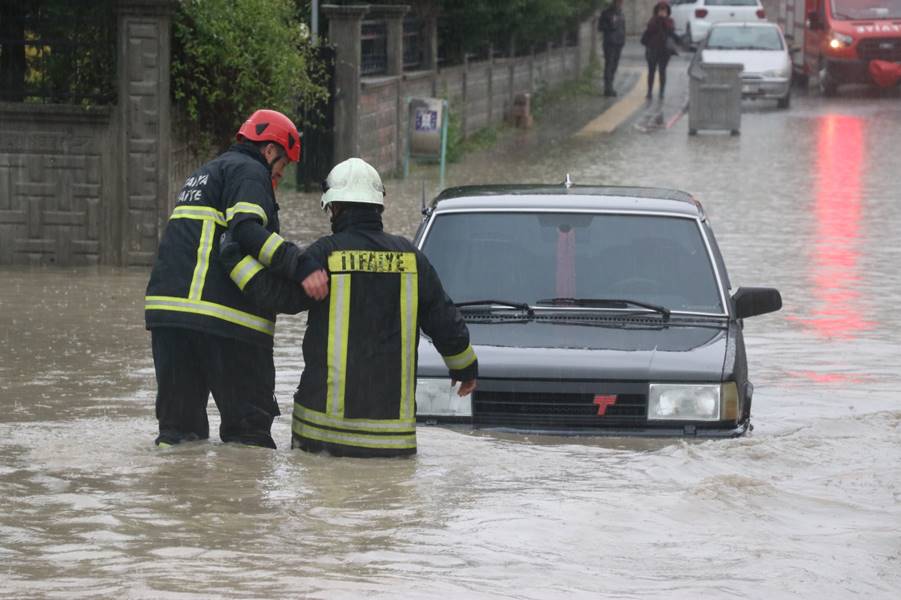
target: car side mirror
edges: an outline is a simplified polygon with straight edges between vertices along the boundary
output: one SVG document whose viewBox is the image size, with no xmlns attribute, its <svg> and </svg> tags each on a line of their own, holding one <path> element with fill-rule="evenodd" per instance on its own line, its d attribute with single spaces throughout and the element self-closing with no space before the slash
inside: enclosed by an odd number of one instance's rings
<svg viewBox="0 0 901 600">
<path fill-rule="evenodd" d="M 733 294 L 732 299 L 736 318 L 741 319 L 777 311 L 782 308 L 782 301 L 780 292 L 777 289 L 769 288 L 741 287 Z"/>
<path fill-rule="evenodd" d="M 807 28 L 813 31 L 821 29 L 821 25 L 819 15 L 816 11 L 810 11 L 807 15 Z"/>
</svg>

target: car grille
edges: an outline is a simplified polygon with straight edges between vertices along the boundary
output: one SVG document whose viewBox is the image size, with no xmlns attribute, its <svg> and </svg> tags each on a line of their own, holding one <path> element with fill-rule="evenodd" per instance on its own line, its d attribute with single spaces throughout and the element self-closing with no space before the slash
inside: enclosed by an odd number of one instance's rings
<svg viewBox="0 0 901 600">
<path fill-rule="evenodd" d="M 598 414 L 599 407 L 594 402 L 595 395 L 574 393 L 510 392 L 476 391 L 473 398 L 473 421 L 475 425 L 544 428 L 598 428 L 641 425 L 646 423 L 647 397 L 643 394 L 618 394 L 616 403 L 607 407 L 603 416 Z"/>
<path fill-rule="evenodd" d="M 901 37 L 897 38 L 882 38 L 864 39 L 859 42 L 858 47 L 858 54 L 861 59 L 868 60 L 874 60 L 901 61 Z"/>
</svg>

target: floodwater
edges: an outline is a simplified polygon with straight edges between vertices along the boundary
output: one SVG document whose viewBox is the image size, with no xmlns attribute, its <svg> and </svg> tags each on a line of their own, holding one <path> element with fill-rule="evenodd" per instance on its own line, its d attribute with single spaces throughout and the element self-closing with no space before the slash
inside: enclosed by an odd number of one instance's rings
<svg viewBox="0 0 901 600">
<path fill-rule="evenodd" d="M 335 459 L 289 450 L 291 397 L 301 370 L 302 317 L 281 318 L 276 339 L 277 393 L 283 413 L 272 429 L 279 451 L 233 447 L 214 440 L 165 450 L 154 449 L 153 370 L 141 306 L 147 271 L 112 269 L 0 270 L 0 595 L 6 598 L 380 598 L 901 598 L 901 309 L 901 203 L 899 199 L 901 99 L 859 92 L 832 99 L 798 94 L 788 112 L 763 103 L 746 105 L 740 135 L 687 135 L 686 118 L 669 128 L 644 134 L 627 124 L 611 135 L 576 140 L 534 131 L 506 140 L 500 152 L 471 156 L 448 171 L 448 184 L 524 181 L 557 182 L 569 171 L 575 181 L 668 186 L 690 191 L 705 205 L 736 286 L 778 286 L 784 298 L 783 311 L 745 321 L 750 373 L 755 386 L 752 433 L 739 439 L 713 441 L 564 438 L 420 428 L 418 456 L 403 460 Z M 412 235 L 418 222 L 420 180 L 435 171 L 420 167 L 408 181 L 388 180 L 388 228 Z M 328 229 L 312 194 L 283 196 L 283 220 L 288 237 L 307 243 Z M 219 420 L 211 402 L 211 432 Z"/>
</svg>

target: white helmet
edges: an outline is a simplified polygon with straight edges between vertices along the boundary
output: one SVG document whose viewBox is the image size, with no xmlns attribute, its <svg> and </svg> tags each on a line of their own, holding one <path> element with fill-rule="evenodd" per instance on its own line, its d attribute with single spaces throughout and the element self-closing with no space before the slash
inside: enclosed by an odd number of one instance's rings
<svg viewBox="0 0 901 600">
<path fill-rule="evenodd" d="M 362 159 L 353 157 L 338 164 L 331 170 L 323 185 L 323 194 L 321 198 L 321 206 L 324 211 L 333 202 L 363 203 L 384 206 L 384 200 L 385 190 L 380 177 L 376 169 Z"/>
</svg>

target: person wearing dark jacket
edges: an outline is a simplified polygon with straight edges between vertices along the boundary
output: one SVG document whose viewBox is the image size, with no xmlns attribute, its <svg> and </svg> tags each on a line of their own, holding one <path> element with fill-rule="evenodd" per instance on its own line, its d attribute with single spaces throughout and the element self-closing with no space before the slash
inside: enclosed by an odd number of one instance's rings
<svg viewBox="0 0 901 600">
<path fill-rule="evenodd" d="M 648 67 L 647 88 L 646 97 L 649 101 L 652 97 L 655 72 L 659 72 L 659 96 L 662 100 L 665 94 L 666 78 L 666 70 L 670 57 L 674 53 L 675 43 L 674 23 L 670 16 L 671 8 L 667 2 L 661 1 L 656 4 L 653 11 L 653 15 L 649 21 L 641 38 L 641 42 L 646 48 L 645 53 Z"/>
<path fill-rule="evenodd" d="M 219 262 L 219 237 L 227 229 L 245 253 L 256 257 L 261 267 L 298 287 L 302 283 L 311 295 L 322 298 L 327 292 L 327 278 L 322 268 L 279 235 L 278 206 L 273 192 L 287 164 L 300 158 L 300 136 L 292 121 L 277 111 L 261 110 L 252 114 L 237 133 L 237 143 L 193 173 L 180 191 L 161 240 L 145 296 L 145 323 L 150 332 L 157 385 L 156 414 L 159 424 L 158 447 L 210 437 L 206 408 L 211 391 L 221 415 L 220 437 L 223 441 L 275 448 L 270 432 L 272 421 L 279 411 L 274 395 L 273 338 L 276 314 L 259 308 L 246 299 Z"/>
<path fill-rule="evenodd" d="M 267 311 L 293 313 L 309 308 L 303 347 L 304 370 L 295 397 L 291 447 L 342 456 L 379 457 L 414 454 L 416 450 L 415 392 L 419 330 L 429 336 L 444 359 L 452 382 L 461 382 L 457 395 L 467 396 L 475 389 L 479 363 L 470 343 L 468 329 L 460 313 L 443 288 L 435 269 L 410 240 L 383 232 L 382 218 L 384 188 L 376 170 L 360 158 L 351 158 L 335 166 L 325 181 L 322 208 L 331 212 L 333 234 L 314 242 L 305 252 L 328 268 L 329 302 L 311 300 L 301 289 L 260 268 L 253 256 L 244 256 L 237 244 L 225 239 L 221 246 L 221 258 L 230 269 L 231 277 L 251 301 Z"/>
<path fill-rule="evenodd" d="M 622 8 L 623 0 L 613 0 L 612 4 L 601 13 L 599 21 L 599 29 L 603 34 L 604 72 L 604 95 L 608 97 L 616 96 L 613 83 L 623 47 L 625 43 L 625 20 Z"/>
</svg>

